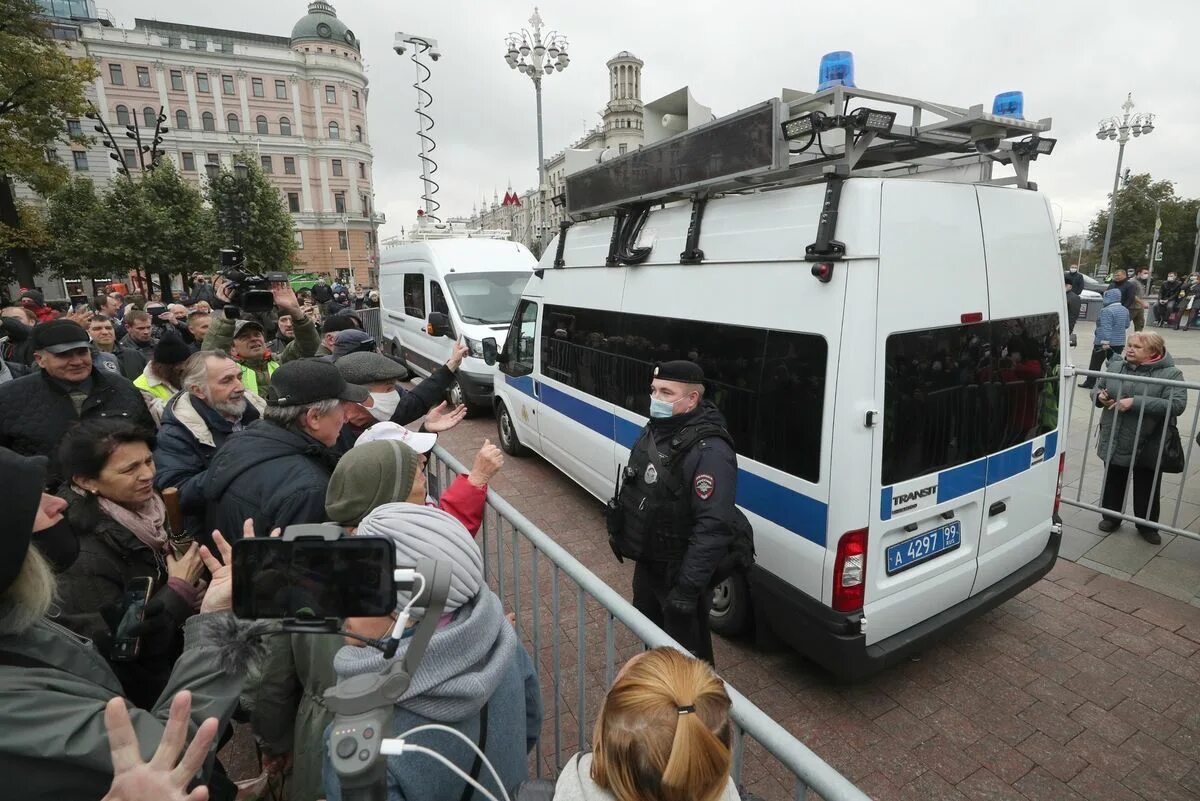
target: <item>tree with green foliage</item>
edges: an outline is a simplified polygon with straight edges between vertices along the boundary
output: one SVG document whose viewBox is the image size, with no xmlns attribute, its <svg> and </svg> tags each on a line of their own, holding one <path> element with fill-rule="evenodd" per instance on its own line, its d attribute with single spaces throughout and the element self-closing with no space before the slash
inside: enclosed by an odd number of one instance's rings
<svg viewBox="0 0 1200 801">
<path fill-rule="evenodd" d="M 204 204 L 203 196 L 198 188 L 181 176 L 170 159 L 163 158 L 155 168 L 144 174 L 139 186 L 142 197 L 157 221 L 151 240 L 145 244 L 149 260 L 146 265 L 159 274 L 164 293 L 164 300 L 168 299 L 172 275 L 181 275 L 185 280 L 193 271 L 210 271 L 216 263 L 216 245 L 212 213 Z"/>
<path fill-rule="evenodd" d="M 1152 271 L 1155 278 L 1160 279 L 1170 272 L 1183 273 L 1190 271 L 1196 212 L 1200 205 L 1200 200 L 1179 198 L 1176 194 L 1174 183 L 1166 180 L 1154 181 L 1150 174 L 1138 174 L 1126 177 L 1117 193 L 1116 208 L 1109 257 L 1110 271 L 1122 268 L 1133 268 L 1149 264 L 1147 252 L 1153 238 L 1157 206 L 1162 225 L 1158 237 L 1162 245 L 1163 260 L 1153 264 Z M 1089 227 L 1089 238 L 1098 254 L 1102 248 L 1108 222 L 1108 212 L 1106 208 L 1097 214 Z"/>
<path fill-rule="evenodd" d="M 48 236 L 45 249 L 38 254 L 40 264 L 58 278 L 93 278 L 108 277 L 107 265 L 97 260 L 97 245 L 106 234 L 103 203 L 92 182 L 89 178 L 76 177 L 69 180 L 47 198 L 46 224 Z"/>
<path fill-rule="evenodd" d="M 97 76 L 96 68 L 90 60 L 75 58 L 62 43 L 49 37 L 38 5 L 32 0 L 0 0 L 0 226 L 10 230 L 2 238 L 6 244 L 6 260 L 19 283 L 32 286 L 35 274 L 35 263 L 27 242 L 16 233 L 22 227 L 22 216 L 15 196 L 15 183 L 22 182 L 42 194 L 50 193 L 68 177 L 62 164 L 47 157 L 47 149 L 65 136 L 65 118 L 82 116 L 86 112 L 85 87 Z"/>
<path fill-rule="evenodd" d="M 219 176 L 208 184 L 207 197 L 212 206 L 218 243 L 221 247 L 240 246 L 244 251 L 248 269 L 255 271 L 291 271 L 296 248 L 293 219 L 287 209 L 284 195 L 266 177 L 253 153 L 243 152 L 235 156 L 234 163 L 245 167 L 230 170 L 223 167 Z"/>
</svg>

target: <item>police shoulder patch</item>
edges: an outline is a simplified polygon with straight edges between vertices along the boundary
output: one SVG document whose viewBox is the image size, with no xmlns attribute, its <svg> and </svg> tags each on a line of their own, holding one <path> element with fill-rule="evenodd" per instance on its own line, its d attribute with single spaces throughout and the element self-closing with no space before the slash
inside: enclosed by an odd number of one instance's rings
<svg viewBox="0 0 1200 801">
<path fill-rule="evenodd" d="M 715 481 L 712 475 L 706 474 L 696 474 L 694 481 L 694 490 L 697 497 L 702 500 L 708 500 L 712 495 L 715 489 Z"/>
</svg>

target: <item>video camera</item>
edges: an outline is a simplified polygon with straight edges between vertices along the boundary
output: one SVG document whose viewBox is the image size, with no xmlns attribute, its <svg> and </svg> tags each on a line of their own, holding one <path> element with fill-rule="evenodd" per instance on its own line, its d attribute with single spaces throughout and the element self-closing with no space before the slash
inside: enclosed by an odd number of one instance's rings
<svg viewBox="0 0 1200 801">
<path fill-rule="evenodd" d="M 247 271 L 244 250 L 238 247 L 220 249 L 220 268 L 219 275 L 230 283 L 230 303 L 248 312 L 263 312 L 271 310 L 274 305 L 274 296 L 271 290 L 272 283 L 286 283 L 290 280 L 286 272 L 267 272 L 262 275 L 255 274 Z"/>
</svg>

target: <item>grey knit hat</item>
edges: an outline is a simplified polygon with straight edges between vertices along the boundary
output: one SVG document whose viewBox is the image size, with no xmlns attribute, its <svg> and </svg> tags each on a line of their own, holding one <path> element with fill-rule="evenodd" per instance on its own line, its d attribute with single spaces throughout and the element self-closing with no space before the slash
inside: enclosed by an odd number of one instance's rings
<svg viewBox="0 0 1200 801">
<path fill-rule="evenodd" d="M 357 525 L 368 512 L 382 505 L 406 500 L 412 489 L 420 457 L 411 447 L 397 440 L 379 440 L 355 446 L 340 459 L 330 478 L 326 494 L 326 513 L 329 519 L 346 526 Z"/>
<path fill-rule="evenodd" d="M 427 558 L 448 563 L 451 568 L 451 585 L 446 610 L 452 611 L 471 602 L 485 586 L 483 575 L 483 557 L 478 545 L 466 528 L 452 516 L 436 508 L 407 503 L 391 503 L 375 508 L 362 521 L 356 533 L 360 536 L 387 536 L 395 545 L 397 567 L 413 567 L 418 559 Z M 409 602 L 410 593 L 398 592 L 397 599 L 399 604 L 403 605 Z M 414 610 L 413 618 L 420 617 L 424 610 Z"/>
</svg>

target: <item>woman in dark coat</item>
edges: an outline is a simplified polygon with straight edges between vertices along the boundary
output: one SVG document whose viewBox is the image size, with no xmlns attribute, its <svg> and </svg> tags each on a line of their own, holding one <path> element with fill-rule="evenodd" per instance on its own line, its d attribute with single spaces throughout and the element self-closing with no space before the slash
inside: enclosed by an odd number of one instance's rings
<svg viewBox="0 0 1200 801">
<path fill-rule="evenodd" d="M 153 435 L 124 420 L 102 419 L 86 422 L 68 432 L 62 443 L 60 457 L 64 476 L 69 478 L 59 493 L 67 502 L 66 518 L 79 543 L 79 557 L 59 578 L 61 624 L 94 641 L 121 680 L 127 697 L 145 710 L 151 707 L 164 689 L 183 644 L 182 626 L 199 606 L 203 562 L 195 544 L 177 558 L 169 542 L 164 503 L 154 491 Z M 132 661 L 113 661 L 111 648 L 125 590 L 131 579 L 152 578 L 151 596 L 139 634 L 139 651 Z"/>
</svg>

